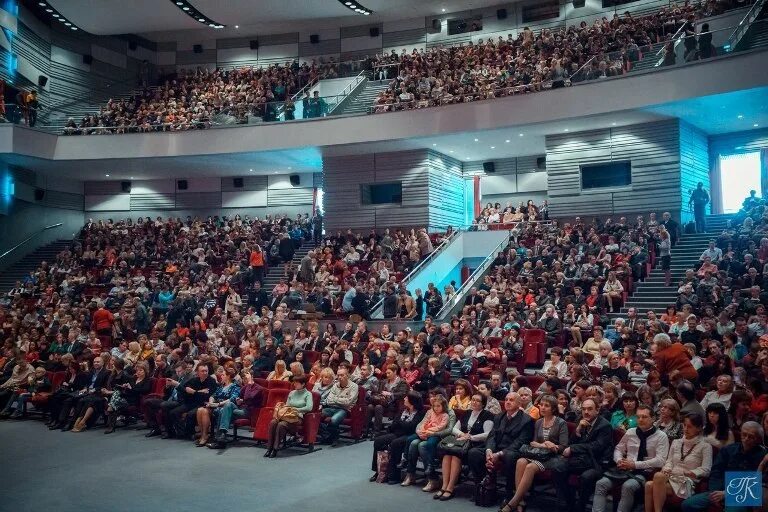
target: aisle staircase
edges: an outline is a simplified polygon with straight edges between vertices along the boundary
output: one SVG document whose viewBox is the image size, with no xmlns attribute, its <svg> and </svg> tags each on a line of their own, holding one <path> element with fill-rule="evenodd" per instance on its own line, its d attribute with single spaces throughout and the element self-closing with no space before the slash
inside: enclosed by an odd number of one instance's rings
<svg viewBox="0 0 768 512">
<path fill-rule="evenodd" d="M 373 104 L 379 93 L 387 89 L 391 81 L 389 80 L 381 80 L 379 81 L 368 81 L 359 93 L 353 98 L 338 112 L 334 112 L 334 115 L 365 114 L 369 113 L 369 109 Z"/>
<path fill-rule="evenodd" d="M 283 264 L 270 265 L 264 277 L 263 284 L 263 288 L 267 293 L 271 293 L 272 289 L 276 286 L 283 277 L 284 268 Z M 294 267 L 294 271 L 298 272 L 300 261 L 314 246 L 311 240 L 304 240 L 302 246 L 296 250 L 292 262 Z"/>
<path fill-rule="evenodd" d="M 71 240 L 57 240 L 46 245 L 39 247 L 23 257 L 8 268 L 0 271 L 0 296 L 4 295 L 14 287 L 17 280 L 21 280 L 27 275 L 38 268 L 44 260 L 50 264 L 56 259 L 56 255 L 65 249 L 71 244 Z"/>
<path fill-rule="evenodd" d="M 688 234 L 683 234 L 671 253 L 671 286 L 667 287 L 664 283 L 664 273 L 661 269 L 660 262 L 657 258 L 657 265 L 643 282 L 635 283 L 635 291 L 618 313 L 609 314 L 609 318 L 625 317 L 629 307 L 638 308 L 638 316 L 644 317 L 647 310 L 654 310 L 658 314 L 663 313 L 667 306 L 674 304 L 677 299 L 677 284 L 684 276 L 686 270 L 692 268 L 707 247 L 709 241 L 720 233 L 729 219 L 733 218 L 733 215 L 711 215 L 707 217 L 706 224 L 707 229 L 706 233 Z"/>
</svg>

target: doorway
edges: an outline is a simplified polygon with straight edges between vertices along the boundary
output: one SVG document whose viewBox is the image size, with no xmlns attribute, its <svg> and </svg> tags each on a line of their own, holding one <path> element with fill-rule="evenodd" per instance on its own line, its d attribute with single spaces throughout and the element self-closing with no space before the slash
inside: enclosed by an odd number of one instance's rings
<svg viewBox="0 0 768 512">
<path fill-rule="evenodd" d="M 761 172 L 761 157 L 760 152 L 750 152 L 730 155 L 720 155 L 721 187 L 723 206 L 723 213 L 737 213 L 742 207 L 742 203 L 750 194 L 750 190 L 757 190 L 757 197 L 762 197 Z"/>
</svg>

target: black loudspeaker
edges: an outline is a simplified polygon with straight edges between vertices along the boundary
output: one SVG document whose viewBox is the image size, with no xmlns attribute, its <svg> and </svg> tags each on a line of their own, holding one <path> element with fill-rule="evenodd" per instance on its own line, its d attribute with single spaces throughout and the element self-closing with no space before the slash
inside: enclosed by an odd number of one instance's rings
<svg viewBox="0 0 768 512">
<path fill-rule="evenodd" d="M 35 201 L 41 201 L 44 199 L 45 195 L 45 190 L 36 188 L 34 191 L 34 197 Z"/>
<path fill-rule="evenodd" d="M 497 19 L 502 20 L 507 18 L 507 10 L 504 8 L 500 8 L 502 9 L 498 9 L 496 13 L 497 17 Z"/>
<path fill-rule="evenodd" d="M 371 37 L 378 37 L 379 35 L 379 28 L 377 27 L 371 27 L 369 32 Z"/>
<path fill-rule="evenodd" d="M 542 170 L 546 168 L 546 157 L 538 157 L 536 161 L 536 168 Z"/>
<path fill-rule="evenodd" d="M 433 31 L 440 32 L 442 27 L 441 23 L 439 19 L 433 19 L 432 22 L 432 27 Z"/>
<path fill-rule="evenodd" d="M 93 59 L 92 55 L 86 54 L 84 54 L 82 59 L 84 64 L 90 65 L 91 64 L 92 64 Z"/>
<path fill-rule="evenodd" d="M 196 45 L 193 45 L 193 52 L 198 54 L 203 52 L 203 50 L 202 45 L 198 44 L 194 44 Z"/>
<path fill-rule="evenodd" d="M 177 180 L 177 190 L 187 190 L 188 188 L 188 184 L 187 180 Z"/>
<path fill-rule="evenodd" d="M 242 177 L 238 177 L 240 178 L 233 178 L 233 187 L 236 188 L 243 188 L 244 186 L 244 181 Z"/>
<path fill-rule="evenodd" d="M 258 40 L 250 40 L 249 42 L 249 46 L 251 50 L 258 50 L 259 46 L 259 44 Z"/>
<path fill-rule="evenodd" d="M 121 181 L 121 191 L 124 193 L 130 193 L 132 185 L 131 186 L 131 181 Z"/>
<path fill-rule="evenodd" d="M 41 87 L 45 87 L 48 81 L 48 77 L 44 75 L 39 75 L 38 80 L 38 86 Z"/>
<path fill-rule="evenodd" d="M 129 41 L 128 46 L 128 48 L 132 51 L 138 50 L 137 49 L 138 45 L 137 44 L 135 41 Z"/>
<path fill-rule="evenodd" d="M 486 162 L 483 162 L 483 169 L 485 173 L 490 174 L 494 173 L 495 171 L 495 166 L 494 162 L 490 161 Z"/>
<path fill-rule="evenodd" d="M 310 35 L 310 43 L 315 44 L 319 43 L 319 35 L 315 34 L 311 34 L 313 35 Z"/>
<path fill-rule="evenodd" d="M 296 187 L 300 185 L 300 176 L 296 174 L 293 174 L 289 176 L 290 182 L 292 186 Z"/>
<path fill-rule="evenodd" d="M 585 1 L 587 0 L 573 0 L 573 7 L 576 8 L 581 8 L 585 6 Z"/>
</svg>

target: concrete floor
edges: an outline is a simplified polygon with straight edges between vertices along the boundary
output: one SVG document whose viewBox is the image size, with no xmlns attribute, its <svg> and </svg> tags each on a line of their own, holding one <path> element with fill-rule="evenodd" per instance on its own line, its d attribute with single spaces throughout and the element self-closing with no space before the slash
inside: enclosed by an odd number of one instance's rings
<svg viewBox="0 0 768 512">
<path fill-rule="evenodd" d="M 122 429 L 111 435 L 105 435 L 99 430 L 77 433 L 50 431 L 39 421 L 0 421 L 0 479 L 6 486 L 0 510 L 19 511 L 81 512 L 100 511 L 120 512 L 189 511 L 280 511 L 337 512 L 341 510 L 372 511 L 428 509 L 445 511 L 478 510 L 470 500 L 471 486 L 460 486 L 456 498 L 447 502 L 437 502 L 421 490 L 421 485 L 405 488 L 369 482 L 372 443 L 364 442 L 331 448 L 304 455 L 289 451 L 275 459 L 263 459 L 264 449 L 247 440 L 221 451 L 195 447 L 191 441 L 144 439 L 145 430 Z M 540 511 L 548 504 L 540 499 Z"/>
</svg>

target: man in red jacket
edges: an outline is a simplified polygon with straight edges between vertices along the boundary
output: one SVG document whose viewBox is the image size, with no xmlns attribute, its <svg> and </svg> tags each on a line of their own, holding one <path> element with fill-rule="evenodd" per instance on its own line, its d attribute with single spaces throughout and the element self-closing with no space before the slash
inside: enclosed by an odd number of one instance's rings
<svg viewBox="0 0 768 512">
<path fill-rule="evenodd" d="M 93 314 L 92 321 L 92 329 L 96 331 L 100 335 L 112 336 L 112 326 L 115 319 L 113 314 L 102 306 Z"/>
</svg>

